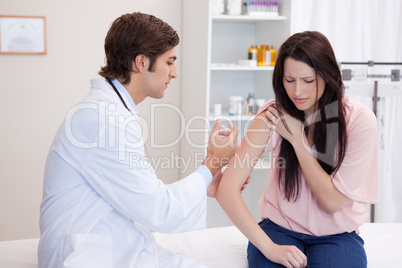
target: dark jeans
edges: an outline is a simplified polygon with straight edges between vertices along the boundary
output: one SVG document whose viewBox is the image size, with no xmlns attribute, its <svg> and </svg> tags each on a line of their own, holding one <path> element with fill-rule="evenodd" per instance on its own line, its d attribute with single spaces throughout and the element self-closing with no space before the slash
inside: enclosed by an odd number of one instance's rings
<svg viewBox="0 0 402 268">
<path fill-rule="evenodd" d="M 281 245 L 293 245 L 299 248 L 307 257 L 308 267 L 313 268 L 360 268 L 367 267 L 367 258 L 365 250 L 363 246 L 364 242 L 360 236 L 354 232 L 350 233 L 344 233 L 335 235 L 318 237 L 294 232 L 277 225 L 268 219 L 259 222 L 260 226 L 274 243 Z M 248 263 L 250 268 L 285 267 L 272 262 L 267 259 L 253 244 L 249 242 L 247 252 Z"/>
</svg>

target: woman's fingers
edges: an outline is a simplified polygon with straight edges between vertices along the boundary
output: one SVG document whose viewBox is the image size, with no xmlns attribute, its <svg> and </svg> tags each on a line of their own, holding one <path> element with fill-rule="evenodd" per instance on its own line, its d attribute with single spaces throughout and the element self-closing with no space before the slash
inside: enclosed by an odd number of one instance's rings
<svg viewBox="0 0 402 268">
<path fill-rule="evenodd" d="M 306 267 L 306 264 L 301 260 L 297 260 L 297 258 L 295 257 L 288 259 L 288 263 L 290 266 L 288 267 L 297 268 L 302 268 Z"/>
<path fill-rule="evenodd" d="M 268 128 L 271 130 L 276 130 L 276 125 L 273 123 L 268 123 Z"/>
<path fill-rule="evenodd" d="M 245 190 L 250 181 L 250 176 L 249 176 L 243 185 L 241 189 L 241 191 Z"/>
<path fill-rule="evenodd" d="M 267 110 L 271 112 L 275 117 L 279 118 L 280 116 L 278 110 L 274 107 L 272 106 L 267 109 Z"/>
<path fill-rule="evenodd" d="M 298 256 L 302 262 L 299 263 L 302 263 L 302 267 L 306 267 L 307 265 L 307 258 L 305 254 L 301 251 L 300 250 L 296 253 L 298 253 Z"/>
<path fill-rule="evenodd" d="M 267 117 L 273 124 L 277 125 L 280 119 L 279 115 L 276 109 L 272 107 L 271 106 L 268 110 L 267 108 L 266 115 Z"/>
<path fill-rule="evenodd" d="M 291 266 L 289 267 L 292 267 L 303 268 L 307 266 L 307 258 L 303 252 L 299 249 L 296 247 L 294 245 L 288 253 L 287 261 Z"/>
<path fill-rule="evenodd" d="M 298 254 L 294 254 L 292 259 L 291 257 L 289 261 L 293 268 L 294 267 L 306 267 L 307 263 L 307 262 L 302 259 Z"/>
</svg>

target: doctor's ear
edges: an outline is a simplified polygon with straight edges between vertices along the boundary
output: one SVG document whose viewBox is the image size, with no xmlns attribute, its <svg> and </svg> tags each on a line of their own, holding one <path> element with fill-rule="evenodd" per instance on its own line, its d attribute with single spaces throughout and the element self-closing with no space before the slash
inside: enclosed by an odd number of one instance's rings
<svg viewBox="0 0 402 268">
<path fill-rule="evenodd" d="M 141 54 L 138 54 L 133 62 L 133 70 L 140 72 L 142 72 L 146 71 L 146 63 L 147 57 L 145 55 Z"/>
</svg>

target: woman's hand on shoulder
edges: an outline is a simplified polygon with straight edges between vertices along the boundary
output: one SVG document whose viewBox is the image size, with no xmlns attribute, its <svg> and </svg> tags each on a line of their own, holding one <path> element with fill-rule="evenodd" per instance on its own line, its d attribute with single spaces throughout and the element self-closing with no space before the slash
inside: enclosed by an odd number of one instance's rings
<svg viewBox="0 0 402 268">
<path fill-rule="evenodd" d="M 301 142 L 303 139 L 304 130 L 303 132 L 303 122 L 283 111 L 281 116 L 276 108 L 271 106 L 266 110 L 265 114 L 269 121 L 268 128 L 275 131 L 285 139 L 289 141 L 292 145 L 296 142 Z"/>
</svg>

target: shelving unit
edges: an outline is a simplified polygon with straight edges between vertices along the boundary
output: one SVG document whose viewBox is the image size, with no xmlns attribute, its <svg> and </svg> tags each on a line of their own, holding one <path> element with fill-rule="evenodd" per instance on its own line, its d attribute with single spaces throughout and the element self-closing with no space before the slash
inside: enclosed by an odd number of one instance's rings
<svg viewBox="0 0 402 268">
<path fill-rule="evenodd" d="M 266 100 L 274 98 L 272 87 L 272 76 L 273 66 L 259 67 L 245 67 L 237 65 L 239 60 L 248 58 L 248 49 L 253 45 L 261 46 L 262 44 L 273 45 L 276 50 L 290 36 L 290 24 L 291 0 L 280 0 L 279 5 L 279 16 L 219 15 L 212 15 L 210 11 L 210 1 L 183 1 L 184 17 L 182 39 L 183 46 L 182 51 L 183 64 L 182 69 L 182 109 L 185 119 L 192 122 L 187 127 L 194 129 L 205 129 L 204 133 L 193 133 L 181 141 L 181 154 L 185 157 L 194 158 L 194 167 L 197 168 L 197 160 L 194 155 L 204 152 L 207 144 L 210 130 L 217 117 L 213 115 L 213 105 L 219 102 L 222 106 L 222 117 L 240 128 L 239 141 L 240 142 L 254 116 L 243 116 L 228 117 L 227 112 L 229 105 L 229 96 L 233 95 L 242 96 L 245 101 L 248 93 L 253 91 L 255 98 L 262 98 Z M 251 176 L 256 177 L 243 195 L 252 212 L 258 219 L 257 202 L 263 194 L 254 192 L 265 188 L 269 170 L 264 167 L 253 171 Z M 209 200 L 208 208 L 214 216 L 208 216 L 208 226 L 222 226 L 232 224 L 225 215 L 217 213 L 221 209 L 214 199 L 213 205 Z M 189 170 L 184 176 L 194 170 Z"/>
<path fill-rule="evenodd" d="M 265 21 L 280 20 L 284 20 L 288 19 L 284 16 L 258 16 L 240 15 L 212 15 L 212 20 L 215 21 L 220 21 L 239 22 L 252 22 Z"/>
<path fill-rule="evenodd" d="M 290 1 L 282 1 L 280 4 L 280 16 L 260 16 L 238 15 L 209 15 L 208 56 L 209 61 L 208 68 L 209 81 L 207 85 L 207 113 L 212 115 L 212 108 L 214 103 L 221 103 L 223 111 L 227 111 L 229 96 L 234 95 L 242 96 L 245 101 L 249 92 L 253 92 L 256 98 L 262 98 L 266 100 L 274 97 L 272 89 L 272 72 L 275 66 L 266 66 L 246 67 L 238 65 L 238 61 L 248 57 L 248 49 L 253 45 L 263 45 L 261 44 L 273 45 L 276 50 L 284 40 L 289 36 L 290 30 L 288 18 L 290 15 Z"/>
</svg>

